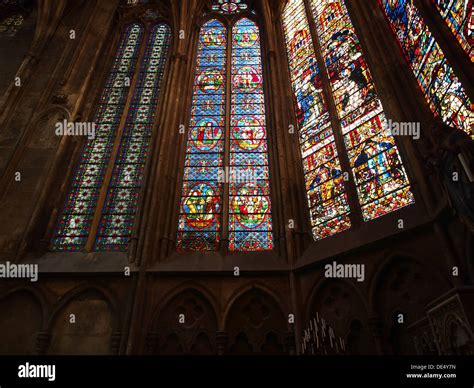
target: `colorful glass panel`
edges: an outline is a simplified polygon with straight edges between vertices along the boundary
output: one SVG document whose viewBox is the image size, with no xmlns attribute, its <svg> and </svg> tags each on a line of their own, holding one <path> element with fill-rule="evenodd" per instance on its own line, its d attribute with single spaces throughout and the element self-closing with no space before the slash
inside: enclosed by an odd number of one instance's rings
<svg viewBox="0 0 474 388">
<path fill-rule="evenodd" d="M 361 47 L 343 0 L 311 0 L 310 2 L 318 36 L 339 118 L 351 167 L 355 180 L 364 220 L 368 221 L 413 203 L 414 199 L 409 186 L 409 182 L 393 137 L 387 133 L 387 121 L 367 64 L 363 55 Z"/>
<path fill-rule="evenodd" d="M 218 249 L 220 240 L 223 184 L 220 174 L 224 165 L 224 149 L 226 78 L 227 30 L 218 20 L 210 20 L 202 26 L 200 31 L 197 58 L 197 66 L 195 78 L 190 125 L 190 129 L 188 133 L 187 148 L 177 241 L 178 250 L 186 250 L 197 251 Z"/>
<path fill-rule="evenodd" d="M 65 206 L 62 212 L 52 243 L 53 250 L 60 251 L 68 250 L 73 251 L 82 249 L 88 237 L 98 198 L 102 185 L 106 168 L 109 161 L 111 150 L 123 112 L 125 103 L 130 87 L 130 81 L 133 77 L 137 60 L 137 56 L 143 33 L 143 27 L 138 24 L 133 24 L 124 31 L 120 41 L 120 45 L 104 88 L 101 97 L 95 117 L 96 129 L 95 138 L 87 141 L 78 167 L 73 180 L 72 187 Z"/>
<path fill-rule="evenodd" d="M 229 250 L 234 251 L 254 251 L 272 249 L 273 245 L 270 190 L 265 109 L 264 100 L 262 67 L 259 29 L 253 21 L 243 18 L 234 25 L 232 32 L 232 64 L 231 68 L 232 90 L 231 108 L 230 165 L 229 232 Z"/>
<path fill-rule="evenodd" d="M 474 107 L 463 87 L 444 55 L 441 48 L 435 40 L 424 21 L 419 11 L 411 0 L 378 0 L 387 17 L 390 25 L 397 38 L 403 53 L 411 68 L 433 112 L 442 118 L 445 123 L 464 131 L 473 137 L 474 117 Z"/>
<path fill-rule="evenodd" d="M 474 10 L 473 6 L 474 6 L 473 0 L 431 0 L 434 4 L 462 47 L 469 56 L 472 62 L 474 62 Z"/>
<path fill-rule="evenodd" d="M 313 231 L 313 235 L 316 240 L 331 236 L 347 229 L 351 226 L 349 215 L 350 211 L 342 172 L 326 102 L 324 97 L 320 69 L 317 62 L 303 0 L 290 0 L 283 11 L 283 21 L 294 101 L 295 110 L 299 129 L 299 137 L 304 169 L 307 193 Z"/>
<path fill-rule="evenodd" d="M 247 5 L 244 1 L 240 0 L 214 0 L 211 6 L 211 9 L 216 12 L 218 12 L 224 14 L 234 14 L 242 11 L 247 10 Z"/>
<path fill-rule="evenodd" d="M 143 184 L 143 176 L 160 90 L 161 82 L 167 58 L 171 37 L 170 28 L 164 24 L 159 24 L 153 28 L 147 43 L 132 101 L 128 114 L 112 176 L 96 240 L 95 250 L 127 250 L 131 236 L 135 217 L 140 198 L 140 194 Z"/>
</svg>

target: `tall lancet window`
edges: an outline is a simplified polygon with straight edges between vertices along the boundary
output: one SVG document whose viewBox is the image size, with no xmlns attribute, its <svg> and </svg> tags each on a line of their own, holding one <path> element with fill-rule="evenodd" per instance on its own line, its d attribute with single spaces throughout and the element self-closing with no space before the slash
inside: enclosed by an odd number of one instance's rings
<svg viewBox="0 0 474 388">
<path fill-rule="evenodd" d="M 229 251 L 256 251 L 273 249 L 273 244 L 266 125 L 262 67 L 259 29 L 254 22 L 246 18 L 241 18 L 229 29 L 220 22 L 214 19 L 205 23 L 200 30 L 196 72 L 186 158 L 177 244 L 178 250 L 185 251 L 218 250 L 222 241 L 228 241 Z M 240 1 L 218 3 L 218 5 L 239 5 Z M 223 7 L 220 12 L 229 14 L 228 7 Z M 233 12 L 237 12 L 239 8 L 232 8 Z"/>
<path fill-rule="evenodd" d="M 320 67 L 317 62 L 305 7 L 303 0 L 291 0 L 287 5 L 284 11 L 283 18 L 290 73 L 294 97 L 296 116 L 299 128 L 299 135 L 307 193 L 311 216 L 311 222 L 315 239 L 321 239 L 350 228 L 351 224 L 349 217 L 350 209 L 345 188 L 343 175 L 327 105 L 323 91 Z"/>
<path fill-rule="evenodd" d="M 474 4 L 473 0 L 431 0 L 455 36 L 461 46 L 469 56 L 472 62 L 474 62 Z"/>
<path fill-rule="evenodd" d="M 171 31 L 167 25 L 159 24 L 153 27 L 145 40 L 146 47 L 143 54 L 139 54 L 145 32 L 143 26 L 137 23 L 127 27 L 120 40 L 120 45 L 112 65 L 94 120 L 96 126 L 95 137 L 87 141 L 78 167 L 74 177 L 71 190 L 57 226 L 52 244 L 53 250 L 62 251 L 95 250 L 113 250 L 126 251 L 131 237 L 143 182 L 144 167 L 157 106 L 161 82 L 171 37 Z M 127 102 L 130 92 L 132 95 L 131 102 Z M 122 119 L 126 114 L 126 120 Z"/>
<path fill-rule="evenodd" d="M 227 30 L 218 20 L 211 20 L 202 26 L 200 33 L 191 117 L 187 143 L 187 150 L 181 204 L 181 213 L 179 222 L 178 245 L 180 249 L 205 250 L 216 250 L 221 239 L 223 185 L 218 171 L 224 167 L 224 138 L 226 105 L 226 98 Z"/>
<path fill-rule="evenodd" d="M 431 110 L 447 124 L 464 131 L 473 136 L 474 119 L 473 104 L 443 53 L 442 49 L 436 41 L 412 0 L 379 0 L 402 51 L 411 68 L 424 95 L 430 106 Z M 472 21 L 467 20 L 467 25 L 472 27 Z M 472 7 L 470 13 L 472 17 Z"/>
<path fill-rule="evenodd" d="M 300 129 L 301 148 L 314 236 L 316 241 L 347 229 L 351 226 L 347 213 L 359 211 L 349 207 L 345 188 L 353 183 L 345 182 L 339 160 L 346 157 L 353 176 L 363 220 L 369 221 L 413 203 L 414 199 L 409 182 L 393 137 L 386 131 L 387 123 L 382 104 L 379 98 L 359 42 L 343 0 L 309 0 L 310 10 L 306 9 L 303 0 L 290 0 L 285 8 L 283 19 L 296 113 Z M 320 68 L 328 75 L 330 93 L 327 97 L 334 104 L 337 117 L 332 117 L 332 123 L 338 123 L 335 127 L 331 124 L 325 103 Z M 312 17 L 316 27 L 315 36 L 311 36 L 307 21 L 308 15 Z M 324 62 L 318 65 L 314 52 L 315 46 L 320 48 Z M 339 145 L 335 138 L 340 138 Z"/>
<path fill-rule="evenodd" d="M 272 222 L 270 212 L 270 190 L 265 108 L 263 88 L 263 73 L 262 68 L 259 30 L 253 21 L 243 17 L 232 28 L 232 59 L 231 70 L 232 80 L 230 154 L 230 176 L 237 179 L 231 179 L 230 185 L 229 214 L 229 233 L 230 249 L 240 251 L 252 251 L 272 248 Z"/>
</svg>

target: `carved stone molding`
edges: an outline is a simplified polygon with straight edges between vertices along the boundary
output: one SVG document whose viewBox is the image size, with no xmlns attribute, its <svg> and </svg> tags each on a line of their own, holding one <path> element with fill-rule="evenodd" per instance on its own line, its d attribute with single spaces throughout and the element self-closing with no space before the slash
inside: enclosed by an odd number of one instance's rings
<svg viewBox="0 0 474 388">
<path fill-rule="evenodd" d="M 473 337 L 472 327 L 465 310 L 465 302 L 470 300 L 471 305 L 474 298 L 474 294 L 472 290 L 468 297 L 463 297 L 458 293 L 441 298 L 428 310 L 427 314 L 434 337 L 439 349 L 440 354 L 448 355 L 455 354 L 474 354 L 473 342 L 474 336 Z"/>
</svg>

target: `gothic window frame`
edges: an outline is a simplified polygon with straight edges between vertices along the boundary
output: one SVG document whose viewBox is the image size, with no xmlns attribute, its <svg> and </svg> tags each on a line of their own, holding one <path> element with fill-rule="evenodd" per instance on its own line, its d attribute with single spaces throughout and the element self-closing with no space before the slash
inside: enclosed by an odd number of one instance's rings
<svg viewBox="0 0 474 388">
<path fill-rule="evenodd" d="M 279 210 L 275 200 L 276 184 L 279 174 L 274 162 L 275 155 L 274 142 L 275 131 L 270 108 L 272 103 L 268 88 L 269 79 L 268 70 L 268 64 L 266 60 L 265 29 L 255 10 L 250 6 L 245 10 L 230 14 L 221 13 L 213 10 L 209 4 L 204 14 L 195 25 L 193 46 L 192 44 L 191 67 L 192 78 L 186 98 L 186 114 L 184 120 L 186 127 L 184 139 L 183 155 L 180 155 L 180 166 L 178 174 L 176 201 L 173 226 L 174 235 L 171 239 L 175 244 L 174 252 L 180 255 L 187 255 L 202 252 L 212 252 L 219 253 L 223 256 L 229 255 L 262 256 L 273 255 L 277 252 L 281 252 L 281 238 L 279 234 Z M 227 34 L 226 57 L 226 71 L 225 112 L 223 116 L 225 123 L 225 140 L 227 147 L 224 158 L 224 167 L 230 163 L 230 155 L 232 93 L 231 78 L 233 52 L 232 48 L 233 28 L 239 21 L 248 18 L 259 30 L 262 74 L 263 80 L 262 93 L 264 100 L 266 127 L 267 156 L 269 173 L 268 181 L 270 192 L 268 196 L 271 204 L 269 215 L 272 221 L 272 227 L 271 232 L 273 241 L 271 249 L 261 250 L 229 250 L 230 241 L 228 228 L 229 224 L 228 217 L 230 213 L 229 204 L 231 197 L 227 182 L 222 196 L 221 225 L 219 233 L 219 242 L 214 250 L 205 250 L 180 249 L 178 239 L 180 228 L 179 218 L 182 214 L 181 207 L 183 196 L 184 173 L 186 166 L 188 133 L 191 129 L 189 125 L 192 115 L 194 91 L 194 82 L 197 72 L 198 51 L 201 28 L 210 21 L 215 20 L 223 25 Z"/>
<path fill-rule="evenodd" d="M 313 226 L 310 216 L 310 209 L 307 199 L 307 193 L 305 187 L 306 179 L 304 169 L 301 162 L 303 157 L 300 145 L 296 147 L 295 151 L 300 161 L 298 168 L 301 174 L 302 190 L 305 200 L 303 226 L 302 234 L 309 236 L 304 245 L 307 246 L 319 247 L 317 252 L 312 247 L 309 251 L 319 255 L 324 255 L 326 251 L 333 251 L 334 245 L 337 241 L 348 241 L 349 236 L 362 234 L 364 240 L 372 240 L 388 234 L 386 228 L 376 229 L 381 226 L 381 219 L 386 223 L 394 224 L 392 229 L 397 229 L 397 221 L 404 219 L 411 223 L 415 220 L 417 215 L 421 217 L 419 202 L 420 194 L 416 186 L 416 177 L 410 161 L 407 157 L 404 144 L 398 138 L 394 136 L 394 144 L 397 149 L 407 176 L 414 202 L 378 217 L 368 220 L 362 218 L 361 206 L 356 188 L 351 166 L 348 162 L 348 150 L 345 148 L 337 111 L 330 107 L 331 122 L 341 160 L 343 170 L 350 175 L 346 190 L 350 207 L 351 226 L 342 231 L 320 239 L 315 239 L 312 232 Z M 279 39 L 285 50 L 283 64 L 288 82 L 288 88 L 291 101 L 290 113 L 290 123 L 295 125 L 299 132 L 299 126 L 296 119 L 297 115 L 293 101 L 293 90 L 292 77 L 290 72 L 289 59 L 286 52 L 287 48 L 287 42 L 285 34 L 284 12 L 290 0 L 285 0 L 280 4 L 279 13 Z M 319 37 L 313 17 L 311 0 L 301 0 L 304 8 L 313 47 L 319 64 L 326 62 L 322 54 Z M 377 89 L 384 83 L 373 74 L 371 59 L 363 41 L 364 37 L 352 15 L 352 11 L 345 0 L 342 0 L 347 8 L 347 13 L 352 23 L 353 28 L 361 44 L 361 51 L 369 70 L 372 74 L 372 81 Z M 326 74 L 326 65 L 319 70 L 324 73 L 323 82 L 324 97 L 331 99 L 331 103 L 335 102 L 329 79 Z M 388 118 L 392 117 L 390 110 L 385 105 L 382 112 Z M 379 100 L 384 103 L 382 96 L 377 92 Z M 373 231 L 374 238 L 366 236 Z"/>
<path fill-rule="evenodd" d="M 173 49 L 175 42 L 173 24 L 166 18 L 153 6 L 142 5 L 128 8 L 116 28 L 120 32 L 115 34 L 108 47 L 109 56 L 101 65 L 100 69 L 101 73 L 99 87 L 94 90 L 95 95 L 93 104 L 88 116 L 94 122 L 111 72 L 127 29 L 136 24 L 142 26 L 142 35 L 138 44 L 135 65 L 129 88 L 125 95 L 123 109 L 118 119 L 116 129 L 110 146 L 112 151 L 105 163 L 106 167 L 99 190 L 99 197 L 95 203 L 92 218 L 85 242 L 76 247 L 68 246 L 61 248 L 55 244 L 55 237 L 60 227 L 60 221 L 68 204 L 69 198 L 73 191 L 73 181 L 80 168 L 81 161 L 87 146 L 87 139 L 81 140 L 78 155 L 72 163 L 72 168 L 68 175 L 67 183 L 57 205 L 57 212 L 47 233 L 50 237 L 49 250 L 53 252 L 69 252 L 98 253 L 111 251 L 116 252 L 129 252 L 133 243 L 137 239 L 138 223 L 141 218 L 142 203 L 145 197 L 154 140 L 159 134 L 157 124 L 162 114 L 165 88 L 169 74 Z M 134 136 L 134 133 L 127 133 L 126 125 L 131 126 L 136 122 L 128 122 L 132 115 L 134 101 L 141 96 L 140 91 L 144 86 L 145 79 L 140 84 L 140 76 L 144 76 L 150 65 L 150 56 L 146 57 L 147 49 L 152 47 L 152 39 L 153 33 L 160 25 L 166 27 L 168 35 L 166 55 L 160 58 L 164 63 L 160 71 L 161 76 L 152 87 L 159 89 L 154 99 L 155 109 L 149 111 L 153 122 L 149 123 L 148 143 L 145 147 L 146 155 L 140 162 L 143 166 L 141 180 L 138 190 L 138 196 L 134 203 L 136 208 L 131 216 L 132 224 L 130 228 L 127 243 L 114 247 L 107 247 L 98 243 L 102 220 L 106 215 L 106 208 L 109 194 L 113 189 L 113 175 L 117 167 L 125 163 L 120 154 L 126 148 L 125 141 L 128 136 Z"/>
<path fill-rule="evenodd" d="M 386 10 L 385 0 L 377 0 L 377 6 L 380 10 L 386 24 L 394 41 L 398 47 L 400 56 L 409 69 L 410 76 L 414 78 L 418 91 L 425 101 L 432 114 L 433 120 L 441 122 L 467 134 L 474 140 L 474 131 L 471 127 L 471 134 L 460 123 L 467 118 L 461 116 L 461 111 L 469 111 L 464 104 L 470 101 L 470 106 L 474 106 L 474 97 L 472 93 L 472 87 L 469 87 L 469 74 L 466 79 L 462 63 L 465 59 L 464 64 L 468 63 L 467 68 L 472 67 L 468 55 L 462 48 L 456 37 L 437 10 L 435 4 L 430 2 L 427 6 L 422 0 L 405 0 L 411 3 L 419 20 L 416 26 L 424 29 L 425 34 L 419 36 L 418 40 L 432 41 L 419 63 L 408 58 L 409 53 L 404 46 L 405 42 L 397 34 Z M 426 78 L 425 69 L 431 66 L 425 66 L 428 60 L 437 60 L 440 74 L 444 74 L 445 79 L 440 82 L 438 76 L 434 79 Z M 451 104 L 442 105 L 448 93 L 457 97 L 464 93 L 464 98 L 460 108 L 455 112 L 445 108 Z M 457 58 L 451 51 L 453 45 L 462 52 L 461 58 Z M 447 88 L 439 102 L 438 91 Z M 432 19 L 442 21 L 442 26 L 436 25 Z M 449 35 L 444 37 L 443 30 L 449 30 Z M 433 90 L 433 81 L 438 81 L 435 90 Z M 450 77 L 450 85 L 446 84 L 446 78 Z M 445 40 L 447 38 L 452 40 L 449 45 Z M 448 112 L 452 112 L 451 119 L 448 119 Z M 414 48 L 410 45 L 408 49 Z M 471 111 L 471 121 L 473 116 Z"/>
</svg>

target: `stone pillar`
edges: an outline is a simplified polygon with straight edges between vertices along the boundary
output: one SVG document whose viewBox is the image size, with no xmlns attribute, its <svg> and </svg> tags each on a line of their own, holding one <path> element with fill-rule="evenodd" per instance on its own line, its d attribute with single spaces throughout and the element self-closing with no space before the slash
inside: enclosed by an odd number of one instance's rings
<svg viewBox="0 0 474 388">
<path fill-rule="evenodd" d="M 379 316 L 373 315 L 368 320 L 370 332 L 374 340 L 376 349 L 379 355 L 383 355 L 387 354 L 385 349 L 383 337 L 384 337 L 384 326 L 383 322 Z"/>
<path fill-rule="evenodd" d="M 48 349 L 52 337 L 51 333 L 47 332 L 38 332 L 36 336 L 35 346 L 35 350 L 38 355 L 45 355 Z"/>
<path fill-rule="evenodd" d="M 216 334 L 216 341 L 217 353 L 220 357 L 221 356 L 225 355 L 227 348 L 229 340 L 229 336 L 227 332 L 223 331 L 218 331 Z"/>
<path fill-rule="evenodd" d="M 122 333 L 117 331 L 118 332 L 114 332 L 111 337 L 111 344 L 110 342 L 111 354 L 113 355 L 117 355 L 119 354 L 120 346 L 122 335 Z"/>
</svg>

